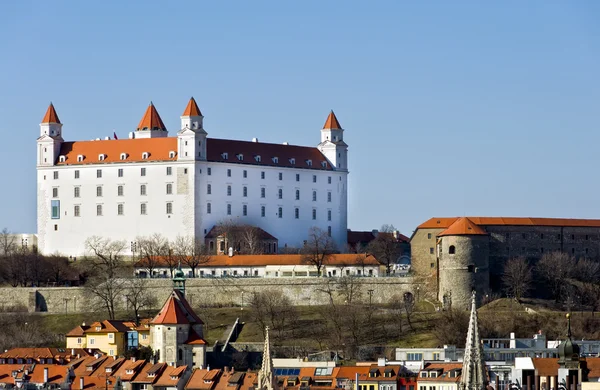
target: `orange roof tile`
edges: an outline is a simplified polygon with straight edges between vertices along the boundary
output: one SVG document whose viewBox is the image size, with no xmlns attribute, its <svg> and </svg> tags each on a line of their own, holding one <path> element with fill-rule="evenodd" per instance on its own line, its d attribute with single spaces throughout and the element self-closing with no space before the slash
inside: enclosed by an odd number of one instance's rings
<svg viewBox="0 0 600 390">
<path fill-rule="evenodd" d="M 323 127 L 323 129 L 342 129 L 342 128 L 333 111 L 332 109 Z"/>
<path fill-rule="evenodd" d="M 537 375 L 542 376 L 554 376 L 558 374 L 558 369 L 559 367 L 558 362 L 558 358 L 532 358 L 533 364 L 535 368 Z"/>
<path fill-rule="evenodd" d="M 124 324 L 124 321 L 110 320 L 105 320 L 101 322 L 94 322 L 83 332 L 88 333 L 107 333 L 122 332 L 126 332 L 130 329 Z"/>
<path fill-rule="evenodd" d="M 170 296 L 165 304 L 157 316 L 152 320 L 152 324 L 189 324 L 189 322 L 179 304 L 178 304 L 173 296 Z"/>
<path fill-rule="evenodd" d="M 64 336 L 69 337 L 78 337 L 83 336 L 85 331 L 90 328 L 88 327 L 90 326 L 85 326 L 81 325 L 76 327 L 70 331 Z"/>
<path fill-rule="evenodd" d="M 167 130 L 164 124 L 152 102 L 151 102 L 146 111 L 143 117 L 138 125 L 137 130 Z"/>
<path fill-rule="evenodd" d="M 600 377 L 600 358 L 596 357 L 587 357 L 586 360 L 586 366 L 588 370 L 588 378 L 596 378 Z"/>
<path fill-rule="evenodd" d="M 114 388 L 117 380 L 115 377 L 107 376 L 109 377 L 101 376 L 97 376 L 93 377 L 87 376 L 75 376 L 71 385 L 71 390 L 105 390 L 107 388 Z M 81 380 L 83 377 L 83 389 L 81 387 Z"/>
<path fill-rule="evenodd" d="M 59 124 L 61 123 L 54 107 L 52 103 L 51 102 L 43 118 L 41 123 L 44 124 L 54 123 Z"/>
<path fill-rule="evenodd" d="M 447 374 L 451 371 L 456 370 L 462 370 L 462 363 L 427 363 L 421 371 L 430 371 L 439 370 L 443 372 L 435 378 L 421 378 L 420 375 L 417 379 L 418 383 L 425 382 L 451 382 L 455 383 L 460 381 L 460 375 L 453 377 L 451 377 Z"/>
<path fill-rule="evenodd" d="M 557 218 L 542 218 L 520 217 L 467 217 L 474 223 L 481 226 L 543 226 L 566 227 L 600 227 L 600 219 L 579 219 Z M 432 218 L 419 225 L 417 229 L 432 229 L 437 228 L 446 229 L 456 221 L 460 217 L 451 217 L 449 218 Z"/>
<path fill-rule="evenodd" d="M 86 141 L 66 142 L 62 143 L 61 149 L 59 154 L 65 156 L 65 162 L 57 161 L 55 165 L 79 165 L 105 163 L 125 163 L 138 162 L 177 161 L 177 137 L 163 137 L 157 138 Z M 170 151 L 175 151 L 175 156 L 170 158 L 169 154 Z M 98 156 L 101 154 L 105 155 L 104 160 L 100 161 Z M 147 159 L 141 158 L 144 152 L 148 153 Z M 121 153 L 125 153 L 126 157 L 125 160 L 121 160 Z M 83 161 L 78 161 L 78 155 L 83 155 Z"/>
<path fill-rule="evenodd" d="M 202 116 L 202 114 L 194 98 L 192 97 L 191 97 L 182 115 L 183 116 Z"/>
<path fill-rule="evenodd" d="M 195 369 L 189 379 L 185 387 L 186 390 L 190 389 L 197 390 L 209 390 L 213 388 L 217 379 L 221 373 L 221 370 L 213 369 L 209 371 L 205 369 Z"/>
<path fill-rule="evenodd" d="M 188 339 L 185 343 L 185 344 L 194 345 L 201 345 L 206 344 L 206 341 L 199 336 L 193 329 L 190 329 Z"/>
<path fill-rule="evenodd" d="M 448 228 L 442 232 L 437 235 L 439 236 L 464 235 L 487 235 L 487 232 L 476 224 L 466 217 L 462 217 L 457 220 Z"/>
<path fill-rule="evenodd" d="M 230 257 L 227 255 L 219 255 L 211 256 L 208 262 L 202 265 L 204 267 L 241 266 L 281 266 L 306 265 L 301 254 L 273 254 L 271 255 L 237 255 Z M 356 264 L 359 255 L 364 256 L 364 254 L 332 254 L 324 265 L 337 266 Z M 365 266 L 377 266 L 380 264 L 373 255 L 367 255 L 364 260 Z M 159 258 L 157 261 L 157 266 L 168 266 L 165 259 Z M 139 267 L 143 267 L 143 263 L 138 262 L 135 265 Z M 363 263 L 361 258 L 361 265 Z"/>
</svg>

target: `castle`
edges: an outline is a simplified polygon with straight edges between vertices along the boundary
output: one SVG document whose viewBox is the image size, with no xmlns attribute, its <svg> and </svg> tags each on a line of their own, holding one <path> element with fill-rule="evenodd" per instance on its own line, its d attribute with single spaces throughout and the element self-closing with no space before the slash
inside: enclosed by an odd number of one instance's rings
<svg viewBox="0 0 600 390">
<path fill-rule="evenodd" d="M 412 269 L 416 275 L 426 281 L 427 293 L 446 305 L 465 309 L 469 306 L 472 291 L 477 290 L 479 300 L 492 290 L 499 291 L 502 287 L 501 277 L 504 265 L 509 258 L 524 257 L 532 262 L 539 260 L 545 253 L 562 252 L 578 257 L 597 258 L 600 254 L 600 220 L 545 218 L 468 217 L 455 217 L 453 218 L 432 218 L 419 225 L 411 237 Z"/>
<path fill-rule="evenodd" d="M 174 137 L 170 136 L 155 106 L 151 102 L 134 132 L 130 132 L 128 139 L 102 139 L 68 142 L 63 139 L 63 126 L 53 105 L 49 106 L 40 126 L 40 135 L 37 141 L 37 204 L 38 246 L 41 254 L 59 253 L 69 256 L 77 256 L 85 253 L 85 240 L 93 235 L 113 240 L 125 240 L 133 255 L 136 249 L 136 238 L 158 232 L 171 240 L 179 236 L 191 237 L 203 243 L 207 233 L 218 223 L 228 220 L 241 224 L 256 226 L 277 237 L 280 247 L 301 247 L 311 227 L 316 226 L 328 233 L 339 248 L 345 248 L 347 240 L 347 214 L 348 146 L 344 141 L 344 131 L 332 110 L 321 130 L 320 143 L 315 147 L 309 147 L 259 142 L 257 138 L 247 141 L 210 138 L 203 125 L 204 117 L 192 97 L 181 116 L 181 128 Z"/>
</svg>

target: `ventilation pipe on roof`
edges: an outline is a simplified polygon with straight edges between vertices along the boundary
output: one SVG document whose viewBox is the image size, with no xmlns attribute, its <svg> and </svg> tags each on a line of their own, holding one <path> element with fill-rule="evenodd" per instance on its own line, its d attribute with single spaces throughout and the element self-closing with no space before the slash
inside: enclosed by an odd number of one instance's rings
<svg viewBox="0 0 600 390">
<path fill-rule="evenodd" d="M 44 374 L 43 381 L 44 379 L 44 384 L 48 383 L 48 367 L 44 367 L 44 372 L 43 376 Z"/>
<path fill-rule="evenodd" d="M 105 136 L 104 140 L 110 140 L 110 137 L 109 136 Z"/>
<path fill-rule="evenodd" d="M 134 139 L 135 137 L 135 133 L 133 132 L 129 132 L 129 136 L 128 134 L 129 139 Z"/>
<path fill-rule="evenodd" d="M 99 138 L 94 139 L 97 141 L 98 141 L 101 139 Z"/>
<path fill-rule="evenodd" d="M 75 350 L 73 347 L 71 350 L 71 355 L 74 356 L 75 354 Z"/>
<path fill-rule="evenodd" d="M 234 253 L 233 247 L 229 247 L 228 251 L 228 255 L 229 257 L 233 257 Z"/>
<path fill-rule="evenodd" d="M 252 142 L 257 143 L 258 143 L 258 138 L 254 137 L 256 138 L 252 138 Z"/>
<path fill-rule="evenodd" d="M 84 379 L 83 375 L 80 379 L 80 389 L 83 390 L 84 388 Z"/>
</svg>

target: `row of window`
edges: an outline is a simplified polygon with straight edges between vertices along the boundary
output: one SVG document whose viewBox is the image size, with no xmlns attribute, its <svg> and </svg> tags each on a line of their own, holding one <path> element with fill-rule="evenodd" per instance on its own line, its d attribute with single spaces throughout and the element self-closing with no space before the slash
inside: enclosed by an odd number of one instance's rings
<svg viewBox="0 0 600 390">
<path fill-rule="evenodd" d="M 580 235 L 570 234 L 571 240 L 575 240 L 577 236 L 577 238 L 585 238 L 585 240 L 589 240 L 591 235 L 587 235 L 589 234 L 578 236 Z M 551 234 L 547 236 L 546 237 L 544 233 L 540 233 L 539 237 L 542 239 L 551 237 L 554 234 Z M 524 239 L 528 239 L 530 234 L 526 233 L 521 233 L 521 237 Z M 557 234 L 556 235 L 556 239 L 561 240 L 563 237 L 563 235 L 559 233 Z M 506 239 L 510 239 L 511 235 L 511 233 L 506 233 L 504 234 L 506 238 Z M 428 233 L 427 236 L 428 239 L 432 239 L 432 233 Z M 532 233 L 531 233 L 533 237 L 536 234 Z"/>
<path fill-rule="evenodd" d="M 247 198 L 248 194 L 248 190 L 247 186 L 242 186 L 242 196 Z M 232 186 L 227 184 L 226 192 L 228 196 L 232 196 Z M 261 187 L 261 198 L 266 198 L 266 187 Z M 300 200 L 300 190 L 296 188 L 295 193 L 295 200 Z M 331 191 L 327 191 L 327 202 L 332 202 L 332 195 Z M 207 194 L 210 195 L 212 194 L 212 185 L 207 183 Z M 317 202 L 317 191 L 313 189 L 312 196 L 312 200 Z M 278 198 L 283 200 L 283 189 L 279 188 L 278 191 Z"/>
<path fill-rule="evenodd" d="M 294 215 L 295 219 L 300 219 L 300 208 L 295 206 L 294 211 Z M 242 216 L 248 216 L 248 207 L 245 203 L 242 207 Z M 208 202 L 206 209 L 207 214 L 212 214 L 212 203 Z M 278 207 L 277 214 L 278 218 L 283 218 L 283 207 Z M 227 215 L 232 215 L 232 204 L 228 203 L 226 207 L 227 211 Z M 312 219 L 317 221 L 317 209 L 313 207 L 312 212 Z M 261 208 L 261 217 L 266 217 L 266 206 L 262 205 Z M 327 221 L 332 221 L 332 211 L 327 209 Z"/>
<path fill-rule="evenodd" d="M 537 252 L 538 248 L 531 248 L 521 247 L 521 249 L 520 253 L 535 252 Z M 455 246 L 451 245 L 448 250 L 449 255 L 450 254 L 455 254 L 456 252 Z M 540 253 L 545 253 L 545 248 L 543 247 L 542 246 L 539 250 Z M 571 253 L 574 254 L 576 253 L 576 248 L 574 247 L 572 248 L 571 249 Z M 583 249 L 585 253 L 585 254 L 589 254 L 589 248 L 585 248 Z M 430 254 L 434 254 L 434 248 L 430 246 Z M 515 248 L 507 248 L 508 252 L 514 251 L 517 249 Z M 441 253 L 441 247 L 440 245 L 439 249 L 440 255 Z M 556 251 L 561 249 L 557 248 L 553 250 Z"/>
<path fill-rule="evenodd" d="M 100 204 L 96 204 L 96 216 L 104 216 L 104 205 Z M 76 218 L 81 216 L 81 205 L 74 205 L 73 214 Z M 117 205 L 117 215 L 125 215 L 125 205 L 121 203 Z M 166 214 L 173 214 L 173 202 L 166 202 Z M 140 203 L 140 215 L 147 215 L 147 203 Z M 53 218 L 55 219 L 54 211 L 53 213 Z"/>
<path fill-rule="evenodd" d="M 103 169 L 96 169 L 96 178 L 103 178 Z M 124 168 L 118 168 L 117 173 L 117 177 L 124 177 Z M 172 173 L 172 167 L 166 167 L 166 175 L 171 177 Z M 74 178 L 79 180 L 80 176 L 80 170 L 74 170 Z M 146 168 L 141 166 L 140 171 L 140 176 L 146 176 Z M 59 179 L 59 171 L 53 171 L 53 179 Z M 266 172 L 262 170 L 260 175 L 263 180 L 266 178 Z M 280 181 L 283 180 L 283 172 L 278 172 L 278 178 Z M 232 177 L 232 169 L 227 169 L 227 177 Z M 211 167 L 207 167 L 207 173 L 209 176 L 212 175 L 212 171 Z M 295 177 L 297 182 L 301 181 L 300 180 L 300 174 L 296 172 Z M 312 182 L 315 183 L 317 182 L 317 175 L 312 175 Z M 247 170 L 243 170 L 243 178 L 247 178 L 248 176 Z M 327 180 L 329 185 L 332 183 L 332 177 L 328 176 Z M 185 168 L 183 173 L 187 174 L 187 168 Z"/>
</svg>

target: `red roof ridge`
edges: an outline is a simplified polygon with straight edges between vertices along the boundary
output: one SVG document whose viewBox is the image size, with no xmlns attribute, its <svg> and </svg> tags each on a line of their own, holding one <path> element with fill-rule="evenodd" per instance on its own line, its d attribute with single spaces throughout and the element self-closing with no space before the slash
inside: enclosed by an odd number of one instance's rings
<svg viewBox="0 0 600 390">
<path fill-rule="evenodd" d="M 59 124 L 61 123 L 59 119 L 55 109 L 52 102 L 51 102 L 43 118 L 41 123 L 44 124 L 54 123 Z"/>
<path fill-rule="evenodd" d="M 137 130 L 166 130 L 166 127 L 152 102 L 151 101 L 144 115 L 138 125 Z"/>
<path fill-rule="evenodd" d="M 183 116 L 202 116 L 202 114 L 194 98 L 192 97 L 191 97 L 182 115 Z"/>
<path fill-rule="evenodd" d="M 323 129 L 342 129 L 342 128 L 338 120 L 333 111 L 334 110 L 331 110 L 323 127 Z"/>
<path fill-rule="evenodd" d="M 152 320 L 152 324 L 190 324 L 185 314 L 182 309 L 176 301 L 172 294 L 167 301 L 157 316 Z"/>
<path fill-rule="evenodd" d="M 437 235 L 439 236 L 462 235 L 487 235 L 486 231 L 467 217 L 462 217 L 457 220 L 445 230 Z"/>
</svg>

